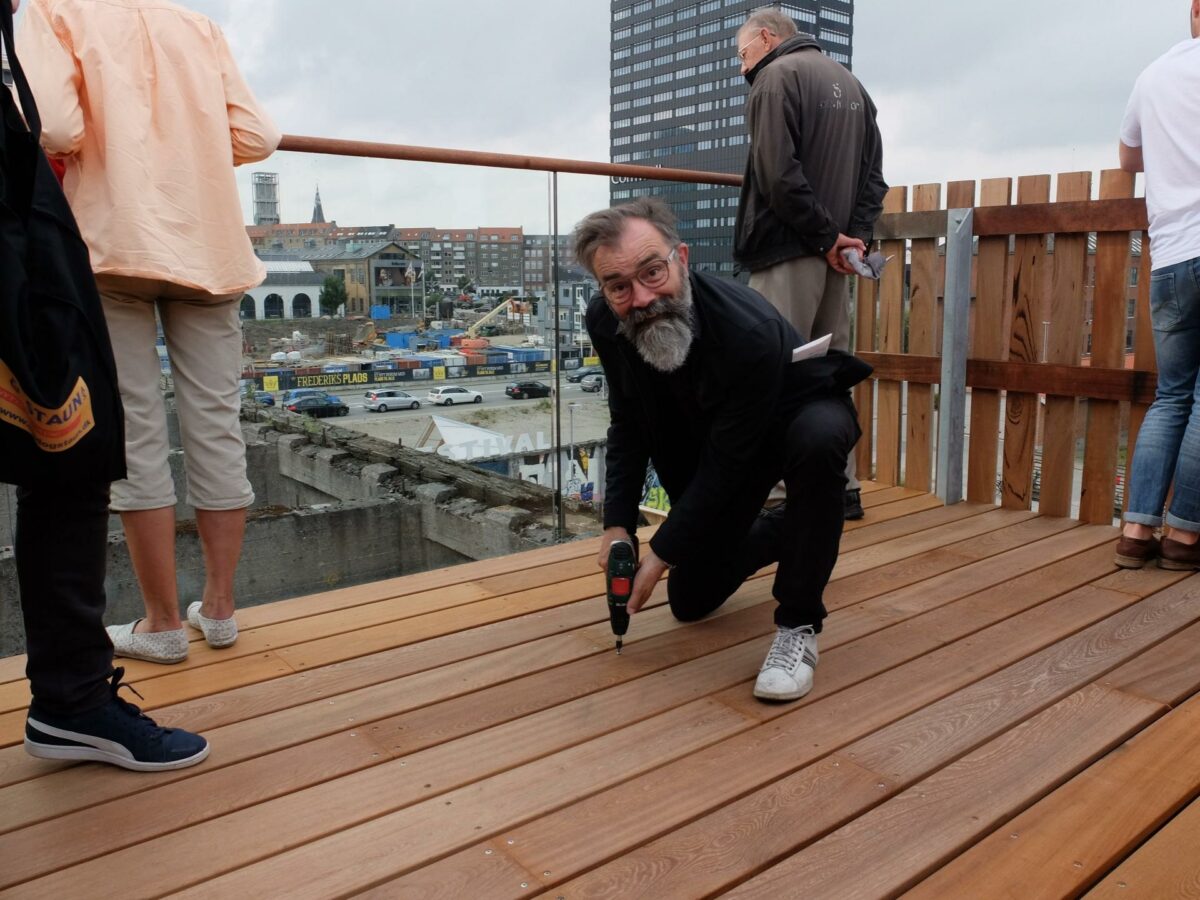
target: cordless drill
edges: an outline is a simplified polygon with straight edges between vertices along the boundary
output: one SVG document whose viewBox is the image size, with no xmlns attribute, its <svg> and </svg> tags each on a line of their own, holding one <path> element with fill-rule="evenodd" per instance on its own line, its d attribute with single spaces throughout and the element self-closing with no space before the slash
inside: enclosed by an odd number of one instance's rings
<svg viewBox="0 0 1200 900">
<path fill-rule="evenodd" d="M 631 595 L 637 564 L 635 544 L 627 540 L 614 540 L 610 546 L 606 574 L 607 599 L 611 626 L 616 639 L 616 651 L 619 656 L 623 645 L 622 637 L 626 634 L 629 624 L 629 614 L 626 607 Z"/>
</svg>

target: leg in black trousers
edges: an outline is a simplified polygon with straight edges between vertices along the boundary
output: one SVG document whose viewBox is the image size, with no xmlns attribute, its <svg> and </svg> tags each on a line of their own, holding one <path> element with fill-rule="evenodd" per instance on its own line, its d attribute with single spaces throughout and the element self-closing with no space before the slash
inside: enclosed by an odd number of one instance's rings
<svg viewBox="0 0 1200 900">
<path fill-rule="evenodd" d="M 682 621 L 697 621 L 720 607 L 755 571 L 775 561 L 779 563 L 772 591 L 779 604 L 775 614 L 776 625 L 791 628 L 809 624 L 819 634 L 826 613 L 821 597 L 836 562 L 843 525 L 846 458 L 860 435 L 852 403 L 847 397 L 813 400 L 800 409 L 786 431 L 783 474 L 789 500 L 785 507 L 757 513 L 759 506 L 778 477 L 777 472 L 764 472 L 762 491 L 749 490 L 741 508 L 730 511 L 729 534 L 743 536 L 732 542 L 730 552 L 713 551 L 704 563 L 676 567 L 668 577 L 668 596 L 672 613 Z"/>
<path fill-rule="evenodd" d="M 102 622 L 106 601 L 104 589 L 108 528 L 108 484 L 44 484 L 17 488 L 18 501 L 15 552 L 20 598 L 27 641 L 27 674 L 36 706 L 57 714 L 70 715 L 103 706 L 111 698 L 112 648 Z"/>
</svg>

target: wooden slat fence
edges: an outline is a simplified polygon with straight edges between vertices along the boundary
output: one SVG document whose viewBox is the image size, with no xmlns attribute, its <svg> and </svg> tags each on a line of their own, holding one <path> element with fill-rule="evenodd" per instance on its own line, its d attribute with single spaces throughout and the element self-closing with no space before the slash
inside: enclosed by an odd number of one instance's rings
<svg viewBox="0 0 1200 900">
<path fill-rule="evenodd" d="M 1155 369 L 1148 311 L 1149 251 L 1144 200 L 1133 196 L 1134 177 L 1117 169 L 1100 173 L 1099 200 L 1092 200 L 1093 174 L 1077 172 L 1057 174 L 1051 203 L 1051 175 L 1022 176 L 1014 185 L 1012 179 L 984 179 L 976 196 L 976 182 L 951 182 L 943 207 L 939 185 L 918 185 L 911 190 L 900 186 L 889 191 L 877 230 L 883 254 L 894 257 L 878 284 L 859 279 L 855 350 L 875 366 L 874 385 L 856 391 L 865 436 L 858 449 L 860 472 L 882 483 L 930 491 L 941 451 L 932 437 L 939 401 L 941 337 L 945 304 L 962 301 L 944 297 L 946 210 L 974 207 L 969 352 L 965 375 L 969 405 L 965 498 L 1013 509 L 1030 509 L 1035 499 L 1045 515 L 1077 515 L 1082 522 L 1111 523 L 1117 503 L 1116 482 L 1154 392 Z M 1138 285 L 1132 368 L 1126 368 L 1127 305 L 1133 277 Z M 1084 345 L 1090 309 L 1091 354 Z"/>
</svg>

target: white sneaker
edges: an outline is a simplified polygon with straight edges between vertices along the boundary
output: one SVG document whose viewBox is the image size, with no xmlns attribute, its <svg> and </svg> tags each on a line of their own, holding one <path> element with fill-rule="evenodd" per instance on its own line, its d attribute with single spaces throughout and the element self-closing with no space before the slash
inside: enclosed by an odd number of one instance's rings
<svg viewBox="0 0 1200 900">
<path fill-rule="evenodd" d="M 799 699 L 809 692 L 813 685 L 814 670 L 819 658 L 816 635 L 811 626 L 788 628 L 780 626 L 758 676 L 753 692 L 755 697 L 766 700 L 783 701 Z"/>
<path fill-rule="evenodd" d="M 107 626 L 106 631 L 114 647 L 114 653 L 118 656 L 166 664 L 182 663 L 187 657 L 189 648 L 186 633 L 182 627 L 176 630 L 161 632 L 135 633 L 134 628 L 142 620 L 138 619 L 131 623 L 120 625 Z"/>
</svg>

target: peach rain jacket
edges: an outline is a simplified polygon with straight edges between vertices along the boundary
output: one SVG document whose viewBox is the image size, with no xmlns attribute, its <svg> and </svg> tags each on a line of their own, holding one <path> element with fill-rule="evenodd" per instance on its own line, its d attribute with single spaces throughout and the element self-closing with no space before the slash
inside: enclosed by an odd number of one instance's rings
<svg viewBox="0 0 1200 900">
<path fill-rule="evenodd" d="M 222 296 L 260 284 L 266 274 L 247 237 L 233 166 L 266 159 L 282 137 L 243 81 L 220 29 L 205 17 L 163 0 L 30 0 L 16 41 L 43 120 L 42 144 L 51 156 L 66 157 L 65 191 L 88 246 L 94 272 L 168 281 Z"/>
</svg>

